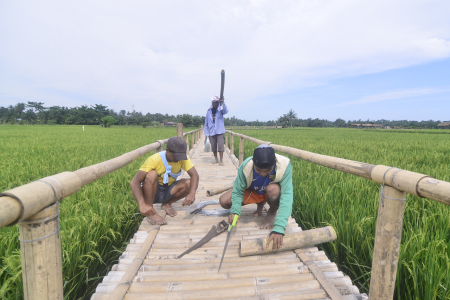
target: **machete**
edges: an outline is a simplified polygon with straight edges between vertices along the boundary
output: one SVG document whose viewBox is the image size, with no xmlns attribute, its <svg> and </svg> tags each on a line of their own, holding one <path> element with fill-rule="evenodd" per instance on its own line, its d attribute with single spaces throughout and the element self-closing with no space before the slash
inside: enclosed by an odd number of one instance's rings
<svg viewBox="0 0 450 300">
<path fill-rule="evenodd" d="M 236 224 L 237 221 L 239 217 L 239 215 L 235 214 L 232 224 L 231 223 L 228 227 L 228 230 L 226 242 L 224 248 L 223 253 L 219 267 L 218 272 L 219 274 L 221 267 L 221 266 L 223 262 L 224 257 L 227 247 L 231 235 L 231 231 Z"/>
<path fill-rule="evenodd" d="M 206 236 L 201 239 L 200 241 L 190 248 L 178 256 L 177 259 L 178 259 L 191 252 L 197 249 L 210 240 L 215 237 L 226 231 L 228 223 L 224 221 L 220 221 L 217 225 L 213 225 L 213 226 Z"/>
</svg>

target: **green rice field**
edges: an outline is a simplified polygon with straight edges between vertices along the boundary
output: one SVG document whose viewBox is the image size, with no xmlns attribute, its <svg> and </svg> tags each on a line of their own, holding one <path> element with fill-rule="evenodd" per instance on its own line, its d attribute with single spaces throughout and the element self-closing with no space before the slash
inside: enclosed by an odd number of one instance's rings
<svg viewBox="0 0 450 300">
<path fill-rule="evenodd" d="M 86 299 L 93 292 L 97 283 L 106 273 L 122 252 L 141 221 L 138 208 L 130 192 L 129 183 L 147 155 L 131 164 L 82 188 L 77 193 L 61 201 L 61 232 L 65 299 Z M 335 241 L 322 246 L 329 258 L 337 263 L 342 271 L 350 276 L 361 292 L 368 292 L 380 185 L 369 180 L 322 167 L 291 157 L 293 166 L 294 194 L 294 216 L 303 230 L 330 225 L 336 229 L 339 238 Z M 85 126 L 85 132 L 78 126 L 18 126 L 1 125 L 0 130 L 0 191 L 4 191 L 50 175 L 65 171 L 72 171 L 113 158 L 153 142 L 158 139 L 165 139 L 176 134 L 176 128 L 111 127 Z M 239 132 L 256 138 L 313 152 L 374 164 L 383 164 L 429 175 L 438 179 L 450 181 L 450 131 L 440 130 L 373 130 L 318 128 L 291 128 L 285 129 L 243 130 Z M 408 195 L 404 223 L 396 290 L 396 299 L 450 299 L 450 209 L 446 205 L 426 199 Z M 0 299 L 23 299 L 22 279 L 17 226 L 0 229 Z M 256 144 L 245 141 L 245 157 L 251 156 Z M 238 153 L 239 142 L 236 137 L 234 152 Z"/>
<path fill-rule="evenodd" d="M 64 289 L 65 299 L 85 299 L 94 291 L 97 284 L 123 251 L 142 220 L 136 203 L 130 191 L 129 183 L 148 155 L 147 154 L 129 165 L 82 188 L 75 194 L 63 200 L 60 206 L 61 236 L 63 260 Z M 65 171 L 72 171 L 116 157 L 160 139 L 164 139 L 177 134 L 175 128 L 158 128 L 124 127 L 101 128 L 100 126 L 85 126 L 85 133 L 80 126 L 13 126 L 5 125 L 0 127 L 0 191 L 5 191 L 41 178 Z M 23 299 L 18 225 L 0 229 L 0 299 Z"/>
<path fill-rule="evenodd" d="M 326 244 L 322 247 L 330 259 L 338 264 L 340 270 L 349 275 L 361 291 L 368 293 L 380 189 L 380 185 L 369 180 L 313 164 L 290 156 L 293 167 L 294 201 L 293 214 L 303 230 L 331 225 L 337 230 L 338 238 L 335 242 Z M 257 130 L 241 130 L 240 133 L 277 144 L 284 145 L 316 153 L 378 165 L 385 165 L 425 174 L 444 181 L 450 181 L 450 130 L 374 130 L 319 128 L 295 128 L 291 129 Z M 450 299 L 450 208 L 441 203 L 408 194 L 405 213 L 395 293 L 396 299 L 430 300 L 435 299 Z M 245 141 L 245 157 L 251 156 L 256 144 Z M 235 155 L 239 150 L 239 138 L 235 137 Z"/>
</svg>

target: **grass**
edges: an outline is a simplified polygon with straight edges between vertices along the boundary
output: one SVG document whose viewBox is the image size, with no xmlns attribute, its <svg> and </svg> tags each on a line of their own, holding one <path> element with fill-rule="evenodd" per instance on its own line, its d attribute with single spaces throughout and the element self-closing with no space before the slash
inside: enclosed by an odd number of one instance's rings
<svg viewBox="0 0 450 300">
<path fill-rule="evenodd" d="M 106 274 L 122 252 L 142 220 L 137 206 L 130 191 L 129 183 L 148 154 L 129 165 L 82 188 L 75 194 L 63 200 L 60 206 L 61 235 L 63 262 L 64 294 L 66 299 L 84 299 L 90 297 L 100 279 Z M 38 179 L 65 171 L 72 171 L 113 158 L 158 140 L 167 138 L 176 134 L 176 128 L 160 128 L 122 127 L 102 128 L 98 126 L 86 126 L 83 133 L 81 126 L 6 126 L 0 126 L 0 191 L 5 191 Z M 18 227 L 14 226 L 0 229 L 0 299 L 22 299 L 23 295 Z"/>
<path fill-rule="evenodd" d="M 322 246 L 329 258 L 338 264 L 340 270 L 349 275 L 361 291 L 368 293 L 369 287 L 380 185 L 369 180 L 316 165 L 290 156 L 293 167 L 294 199 L 293 214 L 302 228 L 308 229 L 331 225 L 336 229 L 339 238 L 335 241 Z M 244 130 L 238 132 L 259 139 L 308 151 L 377 165 L 382 164 L 429 175 L 440 180 L 450 181 L 450 131 L 436 130 L 367 130 L 326 128 L 322 129 L 303 128 L 299 129 L 267 130 Z M 407 203 L 405 213 L 395 293 L 395 299 L 429 300 L 434 299 L 450 299 L 450 208 L 444 204 L 407 194 Z M 251 156 L 256 145 L 246 140 L 244 157 Z M 235 137 L 235 154 L 238 154 L 239 139 Z"/>
</svg>

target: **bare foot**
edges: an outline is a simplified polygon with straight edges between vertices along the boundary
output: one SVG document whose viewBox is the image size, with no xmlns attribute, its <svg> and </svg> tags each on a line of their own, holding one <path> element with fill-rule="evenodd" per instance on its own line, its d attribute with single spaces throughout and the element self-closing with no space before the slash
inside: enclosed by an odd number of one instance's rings
<svg viewBox="0 0 450 300">
<path fill-rule="evenodd" d="M 214 164 L 219 162 L 217 157 L 216 159 L 215 157 L 215 161 L 212 163 Z"/>
<path fill-rule="evenodd" d="M 219 163 L 220 166 L 224 166 L 224 164 L 222 161 L 220 162 Z"/>
<path fill-rule="evenodd" d="M 167 222 L 165 218 L 162 217 L 157 214 L 154 214 L 154 215 L 146 217 L 149 222 L 153 225 L 162 225 L 166 223 Z"/>
<path fill-rule="evenodd" d="M 268 213 L 266 218 L 263 222 L 260 228 L 263 229 L 272 229 L 274 226 L 275 219 L 276 217 L 276 213 L 274 214 Z"/>
<path fill-rule="evenodd" d="M 163 204 L 162 203 L 161 208 L 166 211 L 169 216 L 173 217 L 177 215 L 177 213 L 175 209 L 169 204 Z"/>
<path fill-rule="evenodd" d="M 258 207 L 257 211 L 256 209 L 254 213 L 253 211 L 253 216 L 255 217 L 263 215 L 262 214 L 262 208 L 261 211 Z"/>
<path fill-rule="evenodd" d="M 254 217 L 257 217 L 262 215 L 262 213 L 264 206 L 266 202 L 259 202 L 261 203 L 257 203 L 257 209 L 253 214 Z"/>
</svg>

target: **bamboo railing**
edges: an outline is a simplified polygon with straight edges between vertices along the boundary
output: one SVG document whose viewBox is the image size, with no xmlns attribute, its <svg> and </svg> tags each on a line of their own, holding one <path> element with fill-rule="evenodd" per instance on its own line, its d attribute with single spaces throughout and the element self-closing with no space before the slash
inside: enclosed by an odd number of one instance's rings
<svg viewBox="0 0 450 300">
<path fill-rule="evenodd" d="M 153 151 L 160 152 L 167 143 L 168 138 L 137 149 L 110 160 L 71 172 L 64 172 L 38 180 L 16 188 L 0 193 L 0 228 L 14 225 L 19 223 L 23 282 L 25 299 L 63 299 L 63 294 L 61 246 L 59 231 L 59 211 L 56 204 L 63 199 L 77 192 L 80 188 L 117 170 L 131 163 L 138 158 Z M 183 135 L 188 142 L 190 137 L 193 146 L 199 140 L 203 131 L 203 127 L 186 133 L 182 133 L 182 126 L 177 125 L 177 136 Z"/>
<path fill-rule="evenodd" d="M 240 137 L 239 158 L 238 156 L 239 165 L 244 161 L 244 139 L 259 145 L 264 144 L 270 145 L 275 150 L 322 166 L 369 179 L 377 183 L 381 184 L 380 203 L 377 218 L 375 241 L 372 265 L 369 299 L 373 300 L 384 299 L 393 299 L 400 246 L 404 212 L 406 201 L 406 193 L 433 200 L 450 205 L 450 183 L 435 179 L 430 176 L 383 165 L 373 165 L 314 153 L 286 146 L 278 145 L 241 134 L 226 130 L 226 135 L 231 134 L 229 139 L 227 135 L 226 141 L 231 141 L 230 150 L 226 149 L 233 162 L 237 160 L 234 154 L 234 136 Z M 227 142 L 225 148 L 229 147 Z"/>
</svg>

